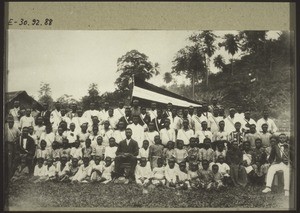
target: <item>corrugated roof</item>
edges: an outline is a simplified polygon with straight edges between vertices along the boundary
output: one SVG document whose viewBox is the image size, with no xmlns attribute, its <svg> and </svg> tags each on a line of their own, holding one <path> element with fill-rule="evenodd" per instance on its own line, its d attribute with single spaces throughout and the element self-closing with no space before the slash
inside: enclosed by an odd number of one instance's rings
<svg viewBox="0 0 300 213">
<path fill-rule="evenodd" d="M 5 95 L 6 102 L 9 102 L 16 97 L 22 93 L 26 93 L 26 95 L 29 95 L 25 92 L 27 91 L 14 91 L 10 92 L 7 92 Z"/>
</svg>

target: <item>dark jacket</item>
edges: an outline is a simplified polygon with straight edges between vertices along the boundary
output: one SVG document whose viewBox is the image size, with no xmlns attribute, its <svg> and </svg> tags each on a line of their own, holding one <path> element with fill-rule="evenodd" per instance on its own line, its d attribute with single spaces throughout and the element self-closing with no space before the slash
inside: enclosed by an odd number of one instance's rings
<svg viewBox="0 0 300 213">
<path fill-rule="evenodd" d="M 289 160 L 289 150 L 288 148 L 284 148 L 283 154 L 281 155 L 280 145 L 274 145 L 276 146 L 272 147 L 271 152 L 269 158 L 269 162 L 272 163 L 274 162 L 278 164 L 279 163 L 284 162 L 282 163 L 288 164 Z"/>
<path fill-rule="evenodd" d="M 127 146 L 126 138 L 125 140 L 121 141 L 119 144 L 118 148 L 116 152 L 116 155 L 119 155 L 125 153 L 129 153 L 133 155 L 133 156 L 137 156 L 139 154 L 139 150 L 138 143 L 134 140 L 132 138 Z"/>
<path fill-rule="evenodd" d="M 155 126 L 156 131 L 160 132 L 160 130 L 164 128 L 164 124 L 165 120 L 166 119 L 162 118 L 161 117 L 160 122 L 158 118 L 153 118 L 151 122 L 153 122 Z"/>
<path fill-rule="evenodd" d="M 50 119 L 51 111 L 47 110 L 48 111 L 41 111 L 38 115 L 37 117 L 42 117 L 43 119 L 44 125 L 49 125 L 50 123 Z"/>
<path fill-rule="evenodd" d="M 34 156 L 35 152 L 35 143 L 33 139 L 29 136 L 27 137 L 27 141 L 25 149 L 24 150 L 23 141 L 23 137 L 21 136 L 20 135 L 19 140 L 16 146 L 17 146 L 17 149 L 20 154 L 29 154 L 30 156 Z"/>
</svg>

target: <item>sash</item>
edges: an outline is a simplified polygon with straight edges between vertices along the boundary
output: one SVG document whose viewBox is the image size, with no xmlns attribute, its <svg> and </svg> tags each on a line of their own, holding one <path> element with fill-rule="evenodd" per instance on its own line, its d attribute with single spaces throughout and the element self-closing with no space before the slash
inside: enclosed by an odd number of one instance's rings
<svg viewBox="0 0 300 213">
<path fill-rule="evenodd" d="M 120 114 L 125 117 L 125 116 L 122 111 L 118 108 L 117 108 Z"/>
<path fill-rule="evenodd" d="M 231 118 L 229 116 L 228 119 L 233 126 L 234 126 L 234 124 Z"/>
<path fill-rule="evenodd" d="M 182 130 L 184 131 L 182 131 L 184 135 L 188 140 L 189 142 L 189 137 L 188 137 L 183 129 Z"/>
<path fill-rule="evenodd" d="M 212 116 L 213 119 L 216 125 L 218 126 L 218 124 L 214 116 Z"/>
</svg>

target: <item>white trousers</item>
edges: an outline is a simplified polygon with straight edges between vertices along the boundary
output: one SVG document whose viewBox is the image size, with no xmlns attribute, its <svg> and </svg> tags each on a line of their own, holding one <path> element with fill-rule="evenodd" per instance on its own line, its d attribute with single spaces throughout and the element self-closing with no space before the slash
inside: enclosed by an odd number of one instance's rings
<svg viewBox="0 0 300 213">
<path fill-rule="evenodd" d="M 283 172 L 284 180 L 284 190 L 289 190 L 290 186 L 290 167 L 282 162 L 278 164 L 274 164 L 270 166 L 267 173 L 266 182 L 266 186 L 271 188 L 274 176 L 277 171 L 281 171 Z"/>
</svg>

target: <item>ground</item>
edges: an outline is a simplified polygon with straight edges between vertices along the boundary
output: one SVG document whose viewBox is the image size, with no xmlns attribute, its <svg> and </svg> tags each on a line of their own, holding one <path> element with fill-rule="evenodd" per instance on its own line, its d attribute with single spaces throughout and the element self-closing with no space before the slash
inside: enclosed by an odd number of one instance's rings
<svg viewBox="0 0 300 213">
<path fill-rule="evenodd" d="M 70 207 L 109 208 L 164 208 L 265 208 L 289 208 L 289 198 L 284 196 L 281 190 L 274 191 L 268 194 L 262 194 L 263 186 L 252 186 L 228 188 L 218 191 L 211 191 L 181 190 L 158 187 L 160 188 L 149 189 L 147 194 L 143 194 L 142 188 L 133 183 L 128 185 L 116 184 L 109 184 L 105 185 L 96 183 L 86 183 L 78 184 L 49 182 L 45 183 L 17 182 L 19 183 L 12 183 L 9 188 L 8 205 L 10 209 L 21 209 L 24 207 L 29 207 L 33 209 L 45 207 Z"/>
</svg>

